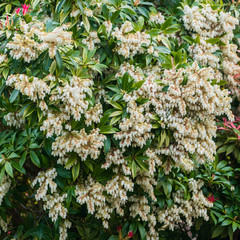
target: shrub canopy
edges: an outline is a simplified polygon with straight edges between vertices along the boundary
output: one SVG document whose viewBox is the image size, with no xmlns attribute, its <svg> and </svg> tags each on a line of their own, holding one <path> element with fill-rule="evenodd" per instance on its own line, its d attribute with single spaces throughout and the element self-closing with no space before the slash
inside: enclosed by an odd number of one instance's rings
<svg viewBox="0 0 240 240">
<path fill-rule="evenodd" d="M 238 175 L 240 120 L 237 116 L 240 97 L 239 80 L 240 72 L 238 3 L 207 0 L 195 1 L 187 0 L 167 3 L 119 0 L 97 1 L 68 0 L 48 1 L 33 0 L 21 5 L 19 1 L 0 4 L 1 19 L 0 28 L 0 174 L 0 226 L 3 239 L 97 239 L 101 240 L 128 239 L 190 239 L 195 236 L 204 239 L 221 235 L 233 237 L 240 227 L 239 211 L 240 191 L 237 181 Z M 231 155 L 232 163 L 223 160 L 230 160 L 224 155 Z"/>
</svg>

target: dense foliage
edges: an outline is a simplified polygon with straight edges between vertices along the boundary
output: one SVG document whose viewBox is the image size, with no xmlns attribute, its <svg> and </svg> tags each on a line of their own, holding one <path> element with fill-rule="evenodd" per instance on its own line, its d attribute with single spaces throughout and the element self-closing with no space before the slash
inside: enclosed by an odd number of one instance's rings
<svg viewBox="0 0 240 240">
<path fill-rule="evenodd" d="M 239 183 L 240 143 L 240 83 L 240 60 L 239 53 L 240 35 L 238 2 L 203 0 L 199 1 L 185 0 L 179 1 L 85 0 L 32 0 L 28 1 L 4 1 L 0 6 L 1 19 L 0 26 L 0 219 L 1 239 L 97 239 L 101 240 L 128 239 L 201 239 L 222 238 L 238 239 L 240 228 L 240 187 Z"/>
</svg>

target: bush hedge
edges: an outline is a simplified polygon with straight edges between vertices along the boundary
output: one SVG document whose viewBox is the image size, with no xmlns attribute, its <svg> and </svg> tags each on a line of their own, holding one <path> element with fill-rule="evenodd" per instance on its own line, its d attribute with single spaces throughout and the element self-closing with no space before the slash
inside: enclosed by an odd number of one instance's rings
<svg viewBox="0 0 240 240">
<path fill-rule="evenodd" d="M 1 239 L 97 239 L 101 240 L 128 239 L 201 239 L 222 238 L 238 239 L 240 226 L 240 188 L 239 183 L 240 141 L 240 88 L 239 43 L 240 35 L 238 2 L 217 0 L 146 1 L 132 0 L 33 0 L 29 1 L 6 1 L 0 5 L 1 20 L 0 25 L 0 210 Z"/>
</svg>

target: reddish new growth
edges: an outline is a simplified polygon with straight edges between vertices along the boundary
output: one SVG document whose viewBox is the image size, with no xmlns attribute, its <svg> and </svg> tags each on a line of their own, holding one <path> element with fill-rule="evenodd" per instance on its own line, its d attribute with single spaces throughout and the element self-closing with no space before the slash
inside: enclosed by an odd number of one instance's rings
<svg viewBox="0 0 240 240">
<path fill-rule="evenodd" d="M 19 8 L 16 9 L 16 14 L 19 14 L 21 9 Z"/>
<path fill-rule="evenodd" d="M 234 131 L 233 129 L 235 129 L 235 133 L 237 134 L 238 140 L 240 140 L 240 133 L 238 133 L 240 130 L 240 124 L 237 126 L 235 126 L 240 122 L 240 118 L 235 116 L 235 121 L 231 122 L 232 121 L 227 121 L 227 119 L 225 118 L 223 118 L 223 125 L 226 127 L 218 127 L 219 131 L 221 128 L 221 130 L 225 130 L 229 131 L 233 130 Z M 235 123 L 236 125 L 234 125 Z"/>
<path fill-rule="evenodd" d="M 131 230 L 128 234 L 128 238 L 132 238 L 134 235 L 133 231 Z"/>
<path fill-rule="evenodd" d="M 30 6 L 31 5 L 28 5 L 24 4 L 23 6 L 22 4 L 23 11 L 23 15 L 26 15 Z"/>
<path fill-rule="evenodd" d="M 116 227 L 118 232 L 120 232 L 122 228 L 120 224 L 119 226 Z"/>
<path fill-rule="evenodd" d="M 133 231 L 131 230 L 124 239 L 123 237 L 122 239 L 122 231 L 121 233 L 122 229 L 122 226 L 120 225 L 119 224 L 116 228 L 119 234 L 119 239 L 124 240 L 126 240 L 132 238 L 134 235 Z"/>
<path fill-rule="evenodd" d="M 215 197 L 211 194 L 207 199 L 209 202 L 213 203 L 219 199 L 220 198 L 213 198 Z"/>
<path fill-rule="evenodd" d="M 30 5 L 28 5 L 24 4 L 24 6 L 22 3 L 22 14 L 25 15 L 26 15 L 29 10 Z M 15 10 L 16 14 L 20 14 L 21 8 L 18 8 Z"/>
</svg>

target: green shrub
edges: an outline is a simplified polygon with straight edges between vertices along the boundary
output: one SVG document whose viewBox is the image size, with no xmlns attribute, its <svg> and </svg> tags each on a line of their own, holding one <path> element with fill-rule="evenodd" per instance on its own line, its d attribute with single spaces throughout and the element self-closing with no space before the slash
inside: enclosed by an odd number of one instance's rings
<svg viewBox="0 0 240 240">
<path fill-rule="evenodd" d="M 216 237 L 236 237 L 240 228 L 239 209 L 240 198 L 238 181 L 239 173 L 239 118 L 234 119 L 231 107 L 236 115 L 240 97 L 239 80 L 240 72 L 238 47 L 239 43 L 238 4 L 219 1 L 162 1 L 129 1 L 119 0 L 97 1 L 68 0 L 50 1 L 31 0 L 20 6 L 19 0 L 0 5 L 2 16 L 0 26 L 0 171 L 0 215 L 1 239 L 131 239 L 208 239 Z M 222 129 L 226 121 L 230 124 L 229 131 Z M 223 117 L 228 120 L 220 121 Z"/>
</svg>

